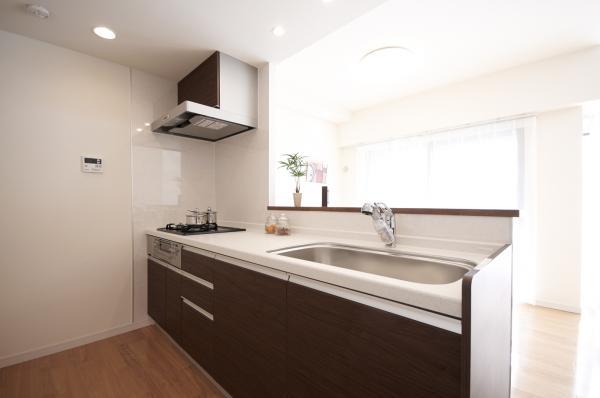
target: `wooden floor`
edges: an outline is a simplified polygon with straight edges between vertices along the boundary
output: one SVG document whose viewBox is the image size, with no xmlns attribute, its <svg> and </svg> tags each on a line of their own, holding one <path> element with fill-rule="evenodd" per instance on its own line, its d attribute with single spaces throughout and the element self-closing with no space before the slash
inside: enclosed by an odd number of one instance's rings
<svg viewBox="0 0 600 398">
<path fill-rule="evenodd" d="M 512 398 L 574 398 L 579 326 L 580 316 L 576 314 L 528 305 L 518 307 L 514 321 L 512 371 Z M 595 398 L 595 396 L 588 396 L 580 395 L 579 398 Z"/>
<path fill-rule="evenodd" d="M 211 383 L 156 327 L 151 326 L 98 342 L 20 364 L 0 369 L 0 398 L 46 397 L 223 397 Z M 522 306 L 517 310 L 513 356 L 513 398 L 573 398 L 574 392 L 579 315 L 531 306 Z M 577 398 L 596 398 L 582 395 Z"/>
<path fill-rule="evenodd" d="M 160 330 L 153 325 L 132 332 L 9 367 L 0 369 L 0 398 L 27 397 L 72 397 L 76 398 L 95 397 L 194 397 L 198 398 L 223 396 L 214 386 Z"/>
</svg>

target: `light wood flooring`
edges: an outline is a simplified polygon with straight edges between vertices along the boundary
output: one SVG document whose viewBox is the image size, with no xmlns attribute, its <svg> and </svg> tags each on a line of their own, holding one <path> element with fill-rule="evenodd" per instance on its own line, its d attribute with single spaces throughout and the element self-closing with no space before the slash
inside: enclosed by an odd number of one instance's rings
<svg viewBox="0 0 600 398">
<path fill-rule="evenodd" d="M 0 398 L 51 397 L 223 397 L 214 386 L 170 341 L 167 337 L 154 326 L 145 328 L 104 340 L 9 367 L 0 369 Z M 573 398 L 574 394 L 579 316 L 564 312 L 526 305 L 518 308 L 515 320 L 515 333 L 513 355 L 513 398 Z M 579 398 L 594 398 L 583 395 Z"/>
<path fill-rule="evenodd" d="M 530 305 L 522 305 L 517 310 L 514 320 L 512 371 L 512 398 L 570 398 L 575 397 L 575 383 L 578 342 L 578 336 L 580 316 L 576 314 Z M 594 396 L 580 395 L 579 398 L 598 398 Z"/>
<path fill-rule="evenodd" d="M 5 368 L 0 369 L 0 398 L 50 397 L 97 398 L 114 397 L 182 397 L 209 398 L 223 396 L 214 386 L 156 326 L 150 326 L 104 340 Z"/>
</svg>

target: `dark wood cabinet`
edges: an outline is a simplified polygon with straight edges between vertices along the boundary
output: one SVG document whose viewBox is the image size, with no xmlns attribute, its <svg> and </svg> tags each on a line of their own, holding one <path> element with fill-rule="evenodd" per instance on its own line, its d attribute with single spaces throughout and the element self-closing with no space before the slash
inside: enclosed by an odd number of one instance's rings
<svg viewBox="0 0 600 398">
<path fill-rule="evenodd" d="M 182 277 L 181 282 L 181 296 L 188 300 L 208 313 L 213 314 L 213 290 L 187 277 Z"/>
<path fill-rule="evenodd" d="M 184 251 L 182 266 L 185 272 L 211 279 L 214 289 L 148 259 L 148 310 L 150 315 L 206 370 L 234 397 L 364 397 L 368 396 L 426 398 L 444 397 L 449 398 L 460 397 L 461 365 L 461 335 L 300 285 L 191 252 Z"/>
<path fill-rule="evenodd" d="M 166 279 L 166 268 L 148 258 L 147 265 L 147 281 L 148 285 L 147 292 L 147 297 L 148 313 L 152 319 L 162 327 L 165 328 L 166 324 L 166 311 L 165 307 L 166 287 L 165 281 Z"/>
<path fill-rule="evenodd" d="M 460 397 L 460 383 L 461 335 L 358 303 L 289 282 L 287 296 L 287 392 L 290 397 L 377 397 L 445 398 Z"/>
<path fill-rule="evenodd" d="M 181 309 L 182 305 L 181 294 L 181 280 L 182 278 L 180 274 L 170 269 L 166 269 L 165 288 L 165 324 L 164 328 L 175 341 L 181 342 Z"/>
<path fill-rule="evenodd" d="M 210 318 L 200 312 L 184 301 L 182 305 L 181 319 L 182 329 L 181 327 L 182 346 L 188 353 L 201 366 L 212 375 L 213 371 L 213 332 L 214 334 L 213 322 Z"/>
<path fill-rule="evenodd" d="M 198 251 L 182 250 L 182 273 L 148 259 L 148 314 L 169 334 L 226 390 L 234 397 L 371 397 L 454 398 L 474 396 L 467 387 L 474 384 L 479 392 L 489 376 L 478 376 L 476 383 L 468 384 L 473 371 L 465 359 L 469 357 L 471 327 L 463 322 L 464 335 L 436 327 L 296 283 L 273 276 L 277 274 L 257 266 L 232 260 L 233 264 L 202 255 Z M 505 365 L 498 368 L 503 372 L 493 386 L 500 385 L 499 394 L 489 396 L 506 397 Z M 478 358 L 478 374 L 499 374 L 486 360 Z M 472 324 L 471 293 L 468 293 L 463 312 Z M 500 351 L 504 353 L 506 344 L 504 339 Z M 487 282 L 479 275 L 479 283 Z M 490 273 L 490 281 L 497 275 Z"/>
<path fill-rule="evenodd" d="M 286 330 L 286 281 L 216 260 L 214 267 L 214 378 L 230 393 L 236 397 L 283 397 L 285 390 L 286 360 L 285 356 L 286 344 L 285 338 Z"/>
<path fill-rule="evenodd" d="M 185 101 L 190 101 L 217 108 L 220 108 L 220 52 L 215 52 L 204 61 L 200 65 L 178 82 L 178 103 Z"/>
<path fill-rule="evenodd" d="M 148 293 L 147 297 L 148 307 L 148 314 L 166 331 L 177 341 L 180 342 L 181 324 L 181 276 L 176 272 L 148 258 Z"/>
<path fill-rule="evenodd" d="M 182 252 L 181 264 L 182 270 L 188 273 L 211 283 L 213 282 L 213 270 L 215 259 L 213 258 L 196 253 L 189 250 L 183 249 Z"/>
</svg>

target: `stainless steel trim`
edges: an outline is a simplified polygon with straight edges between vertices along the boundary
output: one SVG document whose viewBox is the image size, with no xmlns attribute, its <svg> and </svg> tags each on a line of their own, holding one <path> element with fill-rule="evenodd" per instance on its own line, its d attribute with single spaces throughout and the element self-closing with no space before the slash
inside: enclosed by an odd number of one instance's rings
<svg viewBox="0 0 600 398">
<path fill-rule="evenodd" d="M 289 274 L 283 271 L 278 270 L 264 266 L 230 257 L 218 254 L 215 259 L 221 261 L 253 271 L 267 275 L 273 277 L 284 280 L 289 280 Z"/>
<path fill-rule="evenodd" d="M 214 259 L 215 258 L 217 254 L 206 250 L 197 248 L 190 246 L 184 245 L 182 249 L 190 252 Z"/>
<path fill-rule="evenodd" d="M 208 319 L 212 321 L 214 321 L 214 316 L 208 312 L 182 296 L 181 296 L 183 303 L 187 305 Z"/>
<path fill-rule="evenodd" d="M 212 290 L 214 290 L 214 285 L 210 282 L 191 274 L 181 269 L 171 265 L 161 260 L 151 256 L 149 256 L 150 259 L 158 264 L 167 268 L 183 276 Z"/>
<path fill-rule="evenodd" d="M 164 261 L 154 257 L 150 256 L 149 255 L 149 259 L 157 263 L 162 266 L 171 270 L 177 273 L 181 274 L 182 270 Z"/>
<path fill-rule="evenodd" d="M 304 286 L 316 290 L 372 307 L 423 323 L 450 331 L 454 333 L 461 334 L 462 330 L 461 320 L 402 304 L 348 289 L 318 281 L 294 275 L 290 275 L 289 282 Z"/>
<path fill-rule="evenodd" d="M 212 283 L 205 280 L 194 275 L 190 274 L 183 270 L 180 270 L 180 274 L 184 277 L 202 285 L 212 290 L 214 290 L 214 286 Z"/>
</svg>

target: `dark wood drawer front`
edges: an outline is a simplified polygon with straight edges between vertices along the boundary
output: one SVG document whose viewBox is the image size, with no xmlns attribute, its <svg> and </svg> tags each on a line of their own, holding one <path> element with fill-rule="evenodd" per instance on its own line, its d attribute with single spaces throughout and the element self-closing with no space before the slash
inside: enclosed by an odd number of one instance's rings
<svg viewBox="0 0 600 398">
<path fill-rule="evenodd" d="M 288 312 L 287 322 L 288 362 L 287 391 L 290 397 L 324 396 L 329 397 L 376 397 L 447 398 L 460 397 L 460 335 L 299 285 L 289 283 L 287 296 Z"/>
<path fill-rule="evenodd" d="M 191 279 L 182 276 L 181 296 L 187 299 L 211 314 L 213 313 L 213 290 Z"/>
<path fill-rule="evenodd" d="M 166 298 L 165 302 L 166 314 L 166 322 L 165 329 L 177 342 L 181 342 L 181 307 L 182 303 L 181 296 L 181 275 L 174 271 L 166 268 Z"/>
<path fill-rule="evenodd" d="M 240 267 L 223 262 L 215 260 L 215 281 L 214 285 L 215 305 L 215 316 L 227 318 L 240 325 L 250 337 L 259 341 L 267 342 L 281 350 L 285 350 L 286 308 L 286 289 L 287 281 L 272 277 Z"/>
<path fill-rule="evenodd" d="M 183 249 L 182 252 L 182 257 L 181 261 L 183 270 L 193 275 L 212 283 L 214 279 L 213 274 L 213 270 L 215 259 L 205 256 Z"/>
<path fill-rule="evenodd" d="M 212 321 L 185 303 L 182 303 L 182 346 L 188 353 L 193 358 L 208 372 L 212 372 L 213 356 L 213 321 Z"/>
<path fill-rule="evenodd" d="M 234 397 L 281 397 L 285 395 L 285 379 L 286 281 L 271 277 L 223 262 L 215 261 L 214 301 L 215 349 L 215 377 Z"/>
<path fill-rule="evenodd" d="M 163 327 L 165 326 L 165 286 L 166 268 L 153 261 L 148 259 L 147 263 L 148 285 L 147 289 L 148 315 L 156 322 Z"/>
</svg>

